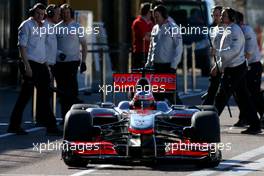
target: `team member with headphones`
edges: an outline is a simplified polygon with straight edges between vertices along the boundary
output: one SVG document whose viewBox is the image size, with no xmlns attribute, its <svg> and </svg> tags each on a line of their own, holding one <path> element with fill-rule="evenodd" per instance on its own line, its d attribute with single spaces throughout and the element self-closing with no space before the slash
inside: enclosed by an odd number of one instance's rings
<svg viewBox="0 0 264 176">
<path fill-rule="evenodd" d="M 50 76 L 51 80 L 50 85 L 52 85 L 54 81 L 54 76 L 53 78 L 54 70 L 54 64 L 56 63 L 57 47 L 57 43 L 56 32 L 54 29 L 55 24 L 56 24 L 59 22 L 60 18 L 60 8 L 54 4 L 50 4 L 46 9 L 46 11 L 45 16 L 46 16 L 44 24 L 43 24 L 46 30 L 45 35 L 46 36 L 45 41 L 46 58 L 49 71 L 50 71 Z M 42 114 L 38 113 L 39 112 L 37 108 L 36 121 L 36 126 L 45 126 L 44 123 L 46 117 Z M 50 98 L 52 94 L 52 93 L 50 90 Z"/>
<path fill-rule="evenodd" d="M 260 121 L 257 115 L 256 109 L 253 105 L 251 98 L 250 100 L 248 89 L 247 89 L 245 76 L 247 72 L 247 63 L 244 54 L 245 40 L 244 35 L 240 27 L 235 23 L 236 11 L 230 8 L 225 8 L 222 13 L 222 21 L 226 29 L 223 34 L 220 41 L 220 46 L 219 50 L 212 49 L 212 54 L 214 54 L 219 58 L 220 68 L 223 73 L 220 87 L 215 99 L 215 107 L 217 108 L 219 116 L 222 112 L 229 99 L 232 94 L 236 94 L 240 99 L 240 104 L 239 108 L 245 110 L 243 111 L 248 118 L 250 126 L 249 128 L 241 132 L 245 134 L 256 134 L 261 133 Z M 217 74 L 217 69 L 215 65 L 210 72 L 213 76 Z"/>
<path fill-rule="evenodd" d="M 24 135 L 28 133 L 20 126 L 22 121 L 23 112 L 26 106 L 32 95 L 34 85 L 37 90 L 37 115 L 41 115 L 43 117 L 42 121 L 43 125 L 47 128 L 47 134 L 54 135 L 62 135 L 61 131 L 58 130 L 55 117 L 52 112 L 49 96 L 50 92 L 49 93 L 50 76 L 47 64 L 47 59 L 45 49 L 45 43 L 46 35 L 39 35 L 39 29 L 44 26 L 45 5 L 38 3 L 29 11 L 31 16 L 26 20 L 22 22 L 18 29 L 18 45 L 21 57 L 25 67 L 24 70 L 23 80 L 20 93 L 12 113 L 11 115 L 9 127 L 7 131 L 10 133 L 15 133 L 19 135 Z"/>
<path fill-rule="evenodd" d="M 251 97 L 251 99 L 253 102 L 256 109 L 259 114 L 260 117 L 262 117 L 264 112 L 264 102 L 262 102 L 261 91 L 261 76 L 263 71 L 262 66 L 260 61 L 261 59 L 261 53 L 260 53 L 255 33 L 251 26 L 244 24 L 244 15 L 240 12 L 237 11 L 237 23 L 241 28 L 244 34 L 245 38 L 245 56 L 248 62 L 249 67 L 246 76 L 247 87 L 248 87 Z M 236 125 L 245 126 L 246 122 L 244 118 L 243 111 L 241 111 L 239 116 L 239 120 Z M 237 97 L 236 100 L 239 105 L 239 101 L 240 97 Z"/>
<path fill-rule="evenodd" d="M 148 56 L 147 60 L 146 67 L 154 67 L 155 71 L 159 73 L 176 73 L 176 69 L 178 64 L 181 60 L 182 52 L 183 51 L 182 38 L 179 27 L 178 28 L 177 24 L 168 19 L 168 12 L 165 6 L 159 5 L 154 8 L 154 17 L 156 25 L 153 28 L 151 34 L 151 38 Z M 171 103 L 175 103 L 172 96 L 168 95 L 168 99 Z M 182 103 L 177 94 L 177 103 Z M 157 100 L 161 100 L 164 98 L 160 98 L 155 95 Z M 172 33 L 177 30 L 179 32 Z"/>
<path fill-rule="evenodd" d="M 78 90 L 77 73 L 79 65 L 80 67 L 80 73 L 84 72 L 86 69 L 86 64 L 85 66 L 87 51 L 87 47 L 84 33 L 78 33 L 80 28 L 80 24 L 74 21 L 74 12 L 71 7 L 67 4 L 63 4 L 60 8 L 61 8 L 61 14 L 62 20 L 59 24 L 55 26 L 58 30 L 57 31 L 58 52 L 57 59 L 55 66 L 55 76 L 57 84 L 58 89 L 64 93 L 60 94 L 61 110 L 63 120 L 67 112 L 73 104 L 79 102 L 78 95 Z M 80 44 L 81 46 L 81 59 L 80 56 Z M 75 31 L 76 33 L 72 32 L 71 31 Z"/>
<path fill-rule="evenodd" d="M 52 66 L 56 63 L 57 49 L 57 40 L 55 30 L 51 30 L 51 33 L 47 32 L 46 41 L 46 55 L 48 62 L 49 65 Z M 47 28 L 47 29 L 52 28 L 59 22 L 60 18 L 60 7 L 54 4 L 50 4 L 46 9 L 46 16 L 45 24 Z"/>
<path fill-rule="evenodd" d="M 168 20 L 168 13 L 166 7 L 162 5 L 159 5 L 154 8 L 154 17 L 156 25 L 153 28 L 151 34 L 151 41 L 146 66 L 154 66 L 155 70 L 157 70 L 157 72 L 171 72 L 175 73 L 178 63 L 180 62 L 183 48 L 182 45 L 182 37 L 179 32 L 178 32 L 179 33 L 173 33 L 173 31 L 177 31 L 176 29 L 177 27 L 179 31 L 179 28 L 176 23 L 174 23 Z"/>
<path fill-rule="evenodd" d="M 222 36 L 222 31 L 221 31 L 223 28 L 221 18 L 221 14 L 223 7 L 221 6 L 215 6 L 212 10 L 213 23 L 212 23 L 210 27 L 214 28 L 210 34 L 210 35 L 213 47 L 217 49 L 219 48 L 221 36 Z M 220 82 L 221 73 L 216 73 L 218 74 L 214 76 L 210 75 L 209 81 L 209 85 L 207 91 L 202 97 L 203 100 L 204 98 L 203 105 L 213 105 L 215 100 L 215 98 Z M 218 59 L 217 57 L 216 59 Z"/>
</svg>

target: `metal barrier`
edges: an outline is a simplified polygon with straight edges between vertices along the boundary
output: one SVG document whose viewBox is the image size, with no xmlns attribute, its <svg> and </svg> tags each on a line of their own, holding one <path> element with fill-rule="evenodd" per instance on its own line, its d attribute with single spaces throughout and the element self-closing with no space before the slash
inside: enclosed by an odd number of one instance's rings
<svg viewBox="0 0 264 176">
<path fill-rule="evenodd" d="M 184 45 L 183 56 L 183 90 L 185 94 L 187 93 L 188 83 L 188 73 L 187 58 L 187 47 L 188 46 Z"/>
<path fill-rule="evenodd" d="M 195 46 L 196 48 L 195 43 L 192 43 L 192 90 L 195 90 L 196 88 L 196 70 L 194 69 L 196 69 L 195 54 Z"/>
<path fill-rule="evenodd" d="M 101 84 L 101 86 L 106 86 L 107 81 L 105 80 L 107 80 L 107 76 L 110 76 L 108 75 L 107 74 L 107 69 L 106 54 L 109 53 L 119 53 L 122 51 L 119 49 L 114 49 L 116 50 L 111 49 L 113 50 L 103 48 L 99 48 L 95 50 L 88 50 L 88 52 L 94 53 L 98 53 L 99 55 L 100 71 L 100 79 L 99 84 Z M 106 102 L 107 97 L 106 92 L 107 91 L 102 91 L 101 94 L 101 102 Z M 103 44 L 97 44 L 100 45 L 105 45 Z"/>
<path fill-rule="evenodd" d="M 36 109 L 37 95 L 37 90 L 34 86 L 33 94 L 32 103 L 32 109 L 33 123 L 36 123 Z"/>
<path fill-rule="evenodd" d="M 195 44 L 194 42 L 190 45 L 184 45 L 183 54 L 183 92 L 186 94 L 188 91 L 188 61 L 187 55 L 188 57 L 188 49 L 191 48 L 191 58 L 192 68 L 191 72 L 192 84 L 192 90 L 194 91 L 196 88 L 196 73 L 195 56 Z"/>
<path fill-rule="evenodd" d="M 36 112 L 37 96 L 37 90 L 35 86 L 33 90 L 32 105 L 32 122 L 35 123 L 36 123 Z M 52 93 L 51 105 L 53 114 L 56 115 L 56 111 L 57 97 L 57 93 L 55 92 Z M 54 78 L 51 79 L 53 80 L 51 80 L 54 87 L 56 87 L 56 82 Z"/>
<path fill-rule="evenodd" d="M 101 73 L 101 85 L 104 86 L 106 85 L 106 72 L 105 59 L 103 51 L 103 48 L 99 49 L 99 57 L 100 61 Z M 106 92 L 104 91 L 103 90 L 102 94 L 101 98 L 102 97 L 101 101 L 104 102 L 106 102 Z"/>
</svg>

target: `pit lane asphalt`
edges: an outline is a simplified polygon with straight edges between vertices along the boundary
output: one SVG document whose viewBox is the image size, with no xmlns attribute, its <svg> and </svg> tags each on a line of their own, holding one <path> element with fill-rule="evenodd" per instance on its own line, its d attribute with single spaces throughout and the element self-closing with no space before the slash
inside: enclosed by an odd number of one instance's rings
<svg viewBox="0 0 264 176">
<path fill-rule="evenodd" d="M 200 169 L 191 164 L 181 163 L 172 163 L 160 164 L 156 166 L 144 166 L 136 165 L 132 166 L 124 165 L 98 164 L 88 165 L 87 168 L 68 168 L 61 159 L 59 150 L 46 150 L 41 152 L 36 150 L 36 144 L 54 144 L 61 142 L 61 138 L 57 137 L 46 137 L 44 129 L 38 129 L 25 136 L 19 136 L 13 135 L 0 138 L 0 175 L 61 175 L 113 175 L 118 176 L 129 175 L 142 175 L 146 176 L 163 175 L 227 175 L 264 175 L 264 138 L 264 134 L 254 135 L 243 135 L 239 133 L 244 128 L 233 128 L 232 125 L 237 121 L 238 113 L 237 106 L 231 102 L 231 107 L 233 118 L 230 118 L 226 108 L 220 118 L 221 128 L 221 139 L 223 144 L 231 143 L 231 150 L 223 149 L 223 160 L 217 169 Z M 200 100 L 199 96 L 190 96 L 182 94 L 184 97 L 184 104 L 200 104 Z M 26 127 L 31 128 L 31 124 L 26 124 Z M 3 129 L 1 135 L 5 134 Z"/>
</svg>

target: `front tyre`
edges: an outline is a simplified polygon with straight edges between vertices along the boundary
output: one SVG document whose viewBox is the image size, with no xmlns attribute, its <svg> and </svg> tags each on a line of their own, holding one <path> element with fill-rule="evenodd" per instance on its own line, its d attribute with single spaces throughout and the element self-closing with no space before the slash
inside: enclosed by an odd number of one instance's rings
<svg viewBox="0 0 264 176">
<path fill-rule="evenodd" d="M 204 160 L 199 162 L 195 165 L 197 165 L 197 167 L 202 168 L 212 168 L 217 167 L 220 163 L 222 159 L 222 154 L 220 150 L 217 151 L 217 152 L 213 154 L 212 152 L 210 156 L 210 157 Z"/>
<path fill-rule="evenodd" d="M 84 110 L 72 109 L 66 115 L 64 129 L 64 135 L 63 139 L 64 139 L 62 151 L 62 158 L 65 164 L 70 167 L 86 167 L 88 163 L 88 160 L 82 158 L 76 154 L 74 152 L 74 147 L 73 149 L 71 148 L 69 143 L 67 142 L 84 141 L 90 141 L 93 136 L 90 131 L 94 131 L 92 129 L 92 119 L 91 114 Z"/>
<path fill-rule="evenodd" d="M 88 160 L 86 160 L 77 156 L 73 154 L 73 151 L 63 149 L 62 152 L 62 158 L 65 164 L 70 167 L 86 167 L 88 164 Z"/>
</svg>

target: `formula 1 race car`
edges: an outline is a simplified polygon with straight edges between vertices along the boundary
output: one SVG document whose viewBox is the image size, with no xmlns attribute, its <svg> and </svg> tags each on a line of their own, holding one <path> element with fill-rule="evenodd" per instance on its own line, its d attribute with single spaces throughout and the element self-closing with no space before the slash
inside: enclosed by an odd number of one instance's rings
<svg viewBox="0 0 264 176">
<path fill-rule="evenodd" d="M 220 131 L 219 118 L 213 106 L 195 106 L 191 107 L 182 105 L 174 105 L 170 106 L 164 101 L 155 101 L 151 91 L 137 91 L 131 101 L 122 101 L 116 106 L 112 103 L 103 103 L 99 105 L 85 104 L 75 104 L 67 114 L 65 118 L 62 158 L 67 166 L 74 167 L 85 167 L 90 162 L 102 162 L 106 163 L 113 162 L 121 162 L 125 161 L 130 162 L 148 161 L 169 160 L 193 160 L 198 166 L 205 167 L 214 167 L 218 165 L 222 158 L 221 153 L 216 144 L 220 143 Z M 146 85 L 151 84 L 147 78 L 143 77 L 137 81 L 137 85 Z"/>
</svg>

